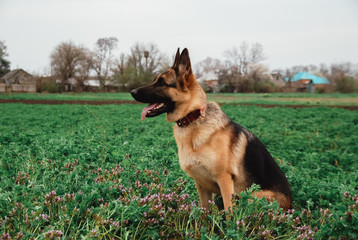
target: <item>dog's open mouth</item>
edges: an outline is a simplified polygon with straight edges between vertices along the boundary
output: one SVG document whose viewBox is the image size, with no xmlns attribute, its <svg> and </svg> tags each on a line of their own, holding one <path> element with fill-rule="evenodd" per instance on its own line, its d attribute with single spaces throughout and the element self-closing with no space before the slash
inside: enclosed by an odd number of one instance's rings
<svg viewBox="0 0 358 240">
<path fill-rule="evenodd" d="M 154 117 L 159 115 L 163 113 L 171 111 L 173 103 L 153 103 L 151 104 L 150 104 L 142 110 L 141 119 L 143 122 L 145 118 L 146 117 Z"/>
</svg>

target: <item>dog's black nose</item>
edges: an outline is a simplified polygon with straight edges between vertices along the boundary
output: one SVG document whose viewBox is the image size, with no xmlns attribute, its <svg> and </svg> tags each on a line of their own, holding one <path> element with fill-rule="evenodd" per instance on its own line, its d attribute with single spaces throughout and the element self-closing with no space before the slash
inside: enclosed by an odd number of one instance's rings
<svg viewBox="0 0 358 240">
<path fill-rule="evenodd" d="M 137 96 L 138 90 L 136 89 L 134 89 L 130 91 L 131 95 L 134 97 L 136 94 Z"/>
</svg>

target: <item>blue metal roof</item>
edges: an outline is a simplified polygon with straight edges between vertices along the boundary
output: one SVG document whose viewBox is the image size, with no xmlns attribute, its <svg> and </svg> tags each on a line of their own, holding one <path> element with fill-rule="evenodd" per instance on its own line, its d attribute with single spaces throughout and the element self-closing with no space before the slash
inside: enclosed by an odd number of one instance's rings
<svg viewBox="0 0 358 240">
<path fill-rule="evenodd" d="M 329 83 L 328 79 L 316 76 L 316 75 L 306 72 L 301 72 L 296 74 L 295 74 L 291 80 L 291 82 L 300 81 L 298 80 L 305 79 L 310 79 L 312 80 L 314 84 L 329 84 L 330 82 Z"/>
</svg>

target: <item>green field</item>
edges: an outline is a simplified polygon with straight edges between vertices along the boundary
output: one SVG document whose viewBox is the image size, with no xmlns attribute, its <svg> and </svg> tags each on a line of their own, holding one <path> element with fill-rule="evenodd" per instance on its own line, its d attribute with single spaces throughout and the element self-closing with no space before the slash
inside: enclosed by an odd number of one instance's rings
<svg viewBox="0 0 358 240">
<path fill-rule="evenodd" d="M 358 94 L 341 94 L 337 93 L 325 94 L 292 93 L 268 93 L 258 94 L 239 93 L 235 94 L 208 94 L 209 100 L 221 103 L 266 104 L 291 105 L 317 105 L 324 106 L 331 105 L 354 106 L 358 106 Z M 42 100 L 72 100 L 70 101 L 79 100 L 133 100 L 129 93 L 83 93 L 79 94 L 77 93 L 55 94 L 35 93 L 31 94 L 25 93 L 14 93 L 12 94 L 0 94 L 0 99 L 19 99 Z"/>
<path fill-rule="evenodd" d="M 133 99 L 129 93 L 64 93 L 60 94 L 40 93 L 18 93 L 6 94 L 2 93 L 1 95 L 0 93 L 0 99 L 19 99 L 42 100 L 95 100 L 133 100 Z"/>
<path fill-rule="evenodd" d="M 249 129 L 261 139 L 287 176 L 292 190 L 294 211 L 282 212 L 277 204 L 258 199 L 248 201 L 255 186 L 235 198 L 233 212 L 228 219 L 220 207 L 221 199 L 217 196 L 209 214 L 200 208 L 194 182 L 179 168 L 176 145 L 172 133 L 172 124 L 166 122 L 164 115 L 140 122 L 140 113 L 144 105 L 136 104 L 90 106 L 82 105 L 31 105 L 9 103 L 0 105 L 0 236 L 4 239 L 83 239 L 310 239 L 358 239 L 358 112 L 343 109 L 322 107 L 293 109 L 284 107 L 266 108 L 225 104 L 222 108 L 232 119 Z M 99 98 L 131 99 L 129 94 L 93 95 Z M 69 95 L 49 95 L 56 98 L 89 98 L 93 94 Z M 211 99 L 231 97 L 229 95 L 210 95 Z M 356 95 L 340 96 L 336 98 L 357 98 Z M 255 98 L 270 98 L 260 95 L 246 95 Z"/>
</svg>

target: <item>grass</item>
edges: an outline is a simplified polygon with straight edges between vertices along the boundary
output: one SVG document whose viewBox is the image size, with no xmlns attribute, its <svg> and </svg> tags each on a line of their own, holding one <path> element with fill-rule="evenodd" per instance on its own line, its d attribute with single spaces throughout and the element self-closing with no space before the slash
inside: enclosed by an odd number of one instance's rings
<svg viewBox="0 0 358 240">
<path fill-rule="evenodd" d="M 234 209 L 227 221 L 227 214 L 220 209 L 221 198 L 217 197 L 209 213 L 198 206 L 198 197 L 194 182 L 179 167 L 176 145 L 172 135 L 172 124 L 166 123 L 163 115 L 140 122 L 140 113 L 143 105 L 110 105 L 96 106 L 74 105 L 28 105 L 17 103 L 13 104 L 0 104 L 0 213 L 0 237 L 4 239 L 208 239 L 358 239 L 358 158 L 358 119 L 357 112 L 343 109 L 319 107 L 314 109 L 266 108 L 247 106 L 223 105 L 223 110 L 234 120 L 249 129 L 262 140 L 287 176 L 292 190 L 294 210 L 283 212 L 276 203 L 270 203 L 261 199 L 252 199 L 250 192 L 258 188 L 254 186 L 233 199 Z"/>
<path fill-rule="evenodd" d="M 6 94 L 2 93 L 1 95 L 0 93 L 0 99 L 19 99 L 42 100 L 73 100 L 71 101 L 80 100 L 133 100 L 133 99 L 129 93 L 63 93 L 59 94 L 47 93 L 18 93 Z"/>
<path fill-rule="evenodd" d="M 266 104 L 289 105 L 317 105 L 326 106 L 331 105 L 358 106 L 358 94 L 341 94 L 337 93 L 325 94 L 294 93 L 265 93 L 263 94 L 210 94 L 209 97 L 210 100 L 222 103 L 238 103 L 261 104 Z"/>
<path fill-rule="evenodd" d="M 208 94 L 209 100 L 221 103 L 233 103 L 256 104 L 267 104 L 290 105 L 320 105 L 324 106 L 331 105 L 358 106 L 358 94 L 340 94 L 338 93 L 322 94 L 294 93 L 279 93 L 257 94 L 237 93 L 239 94 Z M 30 93 L 16 93 L 12 94 L 0 94 L 0 99 L 20 99 L 43 100 L 117 100 L 134 100 L 129 93 L 80 93 L 82 94 L 74 93 L 56 94 Z"/>
</svg>

